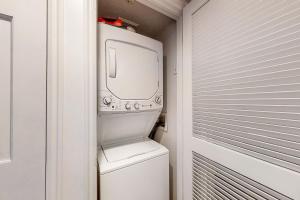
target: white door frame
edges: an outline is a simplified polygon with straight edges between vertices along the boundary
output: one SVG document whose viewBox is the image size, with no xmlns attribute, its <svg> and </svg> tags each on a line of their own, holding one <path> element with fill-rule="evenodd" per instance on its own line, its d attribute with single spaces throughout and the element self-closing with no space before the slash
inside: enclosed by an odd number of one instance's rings
<svg viewBox="0 0 300 200">
<path fill-rule="evenodd" d="M 180 89 L 181 91 L 177 94 L 182 96 L 178 104 L 178 116 L 182 116 L 179 122 L 180 124 L 180 129 L 178 131 L 181 136 L 181 150 L 183 151 L 181 161 L 183 163 L 181 167 L 182 169 L 182 196 L 183 200 L 192 199 L 192 156 L 191 152 L 192 150 L 192 140 L 191 142 L 192 134 L 192 71 L 192 65 L 191 61 L 192 53 L 192 39 L 191 34 L 192 26 L 190 18 L 192 13 L 196 12 L 200 8 L 209 0 L 194 0 L 189 3 L 183 10 L 183 18 L 182 47 L 182 64 L 180 84 Z"/>
<path fill-rule="evenodd" d="M 187 11 L 198 8 L 203 5 L 208 1 L 206 0 L 201 0 L 199 1 L 193 1 L 186 5 L 186 6 L 183 10 L 183 15 L 177 19 L 177 199 L 179 200 L 192 199 L 192 194 L 189 190 L 191 182 L 185 182 L 186 178 L 184 174 L 185 169 L 186 165 L 184 164 L 187 160 L 191 160 L 191 155 L 184 155 L 187 152 L 186 148 L 190 148 L 189 142 L 185 140 L 187 137 L 184 136 L 184 134 L 191 134 L 191 126 L 186 126 L 190 116 L 191 106 L 191 76 L 188 65 L 190 65 L 189 56 L 191 53 L 189 49 L 192 49 L 186 45 L 191 44 L 185 40 L 191 40 L 186 35 L 190 25 L 186 23 L 185 19 L 187 16 Z"/>
<path fill-rule="evenodd" d="M 68 199 L 77 200 L 96 200 L 97 196 L 97 143 L 96 128 L 97 124 L 96 120 L 97 102 L 97 70 L 96 66 L 97 54 L 97 37 L 96 32 L 97 26 L 96 22 L 97 14 L 97 0 L 48 0 L 48 40 L 47 111 L 47 139 L 46 200 L 63 200 Z M 177 81 L 177 108 L 178 112 L 177 117 L 178 124 L 177 141 L 177 194 L 178 200 L 183 200 L 183 125 L 182 121 L 183 107 L 183 88 L 182 37 L 183 26 L 182 17 L 177 18 L 177 68 L 178 72 Z M 74 98 L 84 97 L 79 101 L 73 102 Z M 75 154 L 82 151 L 84 156 L 80 157 Z M 66 84 L 73 87 L 65 91 Z M 73 110 L 72 107 L 78 107 L 82 111 Z M 86 23 L 81 23 L 77 22 L 80 18 Z M 80 185 L 84 185 L 87 187 L 78 189 Z M 73 101 L 69 106 L 69 101 Z"/>
<path fill-rule="evenodd" d="M 182 51 L 183 39 L 183 17 L 181 16 L 177 19 L 176 23 L 177 27 L 177 64 L 176 68 L 177 76 L 177 86 L 176 84 L 177 90 L 177 136 L 176 140 L 177 150 L 176 149 L 177 154 L 176 159 L 177 157 L 176 165 L 177 163 L 177 200 L 183 200 L 183 141 L 182 120 L 182 102 L 183 98 L 182 93 L 182 86 L 183 88 L 182 81 L 183 62 L 182 57 L 183 49 Z"/>
<path fill-rule="evenodd" d="M 97 146 L 96 142 L 97 94 L 96 40 L 97 16 L 97 0 L 48 0 L 48 38 L 47 95 L 47 149 L 46 182 L 46 200 L 96 200 L 97 196 Z"/>
</svg>

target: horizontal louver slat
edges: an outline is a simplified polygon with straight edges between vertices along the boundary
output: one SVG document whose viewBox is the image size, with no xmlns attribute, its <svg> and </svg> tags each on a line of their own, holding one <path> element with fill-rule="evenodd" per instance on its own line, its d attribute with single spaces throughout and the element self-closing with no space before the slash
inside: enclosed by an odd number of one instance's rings
<svg viewBox="0 0 300 200">
<path fill-rule="evenodd" d="M 292 199 L 259 183 L 252 180 L 224 166 L 201 155 L 193 151 L 193 199 L 221 199 L 254 200 L 254 199 L 261 200 L 290 200 Z"/>
<path fill-rule="evenodd" d="M 215 0 L 211 0 L 205 6 L 208 11 L 215 13 L 209 18 L 206 12 L 195 12 L 192 17 L 192 78 L 193 136 L 197 137 L 241 152 L 290 169 L 300 172 L 300 2 L 296 0 L 285 1 L 267 0 L 260 1 L 250 0 L 230 1 L 225 3 L 221 3 Z M 238 193 L 236 198 L 240 198 Z"/>
</svg>

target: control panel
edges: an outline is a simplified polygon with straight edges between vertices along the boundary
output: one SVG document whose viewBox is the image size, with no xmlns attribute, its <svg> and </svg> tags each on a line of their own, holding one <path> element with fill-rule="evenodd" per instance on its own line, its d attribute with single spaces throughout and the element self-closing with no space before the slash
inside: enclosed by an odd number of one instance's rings
<svg viewBox="0 0 300 200">
<path fill-rule="evenodd" d="M 105 91 L 102 91 L 98 93 L 98 111 L 101 112 L 137 112 L 151 110 L 161 109 L 163 106 L 163 97 L 158 95 L 156 95 L 150 99 L 148 100 L 123 100 L 116 97 L 109 92 Z"/>
</svg>

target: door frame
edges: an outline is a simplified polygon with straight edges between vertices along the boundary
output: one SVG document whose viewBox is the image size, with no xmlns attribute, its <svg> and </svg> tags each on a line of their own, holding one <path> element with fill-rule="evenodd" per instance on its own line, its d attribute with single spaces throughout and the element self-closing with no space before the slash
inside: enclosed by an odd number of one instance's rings
<svg viewBox="0 0 300 200">
<path fill-rule="evenodd" d="M 47 87 L 47 153 L 46 176 L 46 200 L 62 200 L 66 199 L 81 200 L 97 200 L 97 162 L 97 94 L 97 37 L 96 33 L 97 27 L 97 0 L 48 0 L 48 30 Z M 184 140 L 183 112 L 184 102 L 183 79 L 185 79 L 185 75 L 183 71 L 184 62 L 183 57 L 183 19 L 181 15 L 176 21 L 177 27 L 177 125 L 177 196 L 178 200 L 184 200 L 183 178 Z M 76 152 L 83 151 L 86 156 L 80 160 L 77 156 L 76 163 L 84 164 L 84 166 L 71 165 L 75 162 L 63 159 L 69 156 L 74 158 L 74 152 L 69 150 L 68 139 L 72 140 L 81 141 L 80 149 L 76 145 Z M 84 101 L 75 105 L 84 108 L 81 116 L 75 115 L 76 112 L 66 108 L 65 102 L 80 96 L 85 96 Z M 76 67 L 72 69 L 81 72 L 80 81 L 76 81 L 75 74 L 71 73 L 68 63 L 75 63 Z M 74 88 L 81 88 L 71 94 L 64 90 L 65 82 L 71 82 Z M 66 53 L 80 46 L 82 54 L 74 56 Z M 84 33 L 79 31 L 75 34 L 66 30 L 71 26 L 77 30 L 89 30 Z M 86 185 L 86 187 L 76 190 L 72 188 L 72 184 L 81 185 Z M 86 23 L 75 23 L 76 16 L 82 17 Z M 69 170 L 79 173 L 81 178 L 70 176 Z M 69 36 L 75 42 L 68 44 L 64 43 Z M 81 130 L 79 135 L 75 135 L 70 131 L 76 129 Z M 76 123 L 76 120 L 85 119 L 85 123 Z M 81 62 L 84 61 L 85 65 L 80 65 Z M 67 117 L 73 114 L 72 119 Z M 75 6 L 79 4 L 84 6 Z"/>
<path fill-rule="evenodd" d="M 177 81 L 176 85 L 177 89 L 177 124 L 176 131 L 177 129 L 176 148 L 176 158 L 177 170 L 176 174 L 177 174 L 176 180 L 177 184 L 177 200 L 183 200 L 183 145 L 182 116 L 182 98 L 183 100 L 182 91 L 182 85 L 183 57 L 183 51 L 182 47 L 183 43 L 183 17 L 181 16 L 176 20 L 177 32 L 177 63 L 176 68 L 177 76 L 176 74 Z"/>
<path fill-rule="evenodd" d="M 191 93 L 191 67 L 190 59 L 189 55 L 191 55 L 191 41 L 190 43 L 191 37 L 186 37 L 191 34 L 190 30 L 191 24 L 187 23 L 188 13 L 195 12 L 198 8 L 203 6 L 209 0 L 200 0 L 198 1 L 194 0 L 187 4 L 183 9 L 183 13 L 181 17 L 177 19 L 177 196 L 178 200 L 192 199 L 192 191 L 188 191 L 191 186 L 192 181 L 187 181 L 185 180 L 191 180 L 192 173 L 187 176 L 184 172 L 186 172 L 187 168 L 191 168 L 191 165 L 186 165 L 191 163 L 191 156 L 186 152 L 190 152 L 186 148 L 191 148 L 191 141 L 188 141 L 185 134 L 192 134 L 191 125 L 188 123 L 192 120 L 190 115 L 192 107 L 190 103 L 192 98 Z"/>
<path fill-rule="evenodd" d="M 97 38 L 96 32 L 97 26 L 97 0 L 48 0 L 48 35 L 47 88 L 47 148 L 46 179 L 46 200 L 63 200 L 67 199 L 80 200 L 97 200 L 97 195 L 97 121 L 97 66 L 97 50 L 96 46 Z"/>
<path fill-rule="evenodd" d="M 183 194 L 183 199 L 193 199 L 192 194 L 192 153 L 191 155 L 192 147 L 192 92 L 192 26 L 191 13 L 194 13 L 207 3 L 210 0 L 194 0 L 189 3 L 183 10 L 183 39 L 182 50 L 183 48 L 182 59 L 183 64 L 182 71 L 182 96 L 180 113 L 178 115 L 182 116 L 181 124 L 182 124 L 180 131 L 182 135 L 182 148 L 183 154 L 182 163 L 183 161 L 182 168 Z"/>
</svg>

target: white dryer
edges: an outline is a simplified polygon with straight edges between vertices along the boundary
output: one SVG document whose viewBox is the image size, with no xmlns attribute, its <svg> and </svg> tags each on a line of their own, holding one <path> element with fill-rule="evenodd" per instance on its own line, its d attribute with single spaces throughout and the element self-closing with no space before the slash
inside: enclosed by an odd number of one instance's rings
<svg viewBox="0 0 300 200">
<path fill-rule="evenodd" d="M 121 199 L 126 200 L 168 200 L 169 196 L 169 154 L 167 149 L 154 141 L 147 138 L 161 112 L 163 104 L 163 63 L 162 44 L 156 40 L 125 30 L 100 23 L 98 33 L 98 50 L 99 54 L 98 67 L 98 112 L 99 118 L 98 137 L 99 151 L 98 158 L 100 178 L 100 188 L 101 200 L 117 200 Z"/>
<path fill-rule="evenodd" d="M 124 140 L 142 138 L 147 138 L 163 107 L 163 60 L 162 45 L 159 41 L 125 30 L 104 24 L 99 24 L 98 50 L 99 54 L 98 67 L 99 78 L 98 87 L 98 109 L 100 117 L 99 126 L 100 132 L 98 140 L 100 144 L 105 145 L 122 142 Z M 127 114 L 126 118 L 123 114 Z"/>
</svg>

